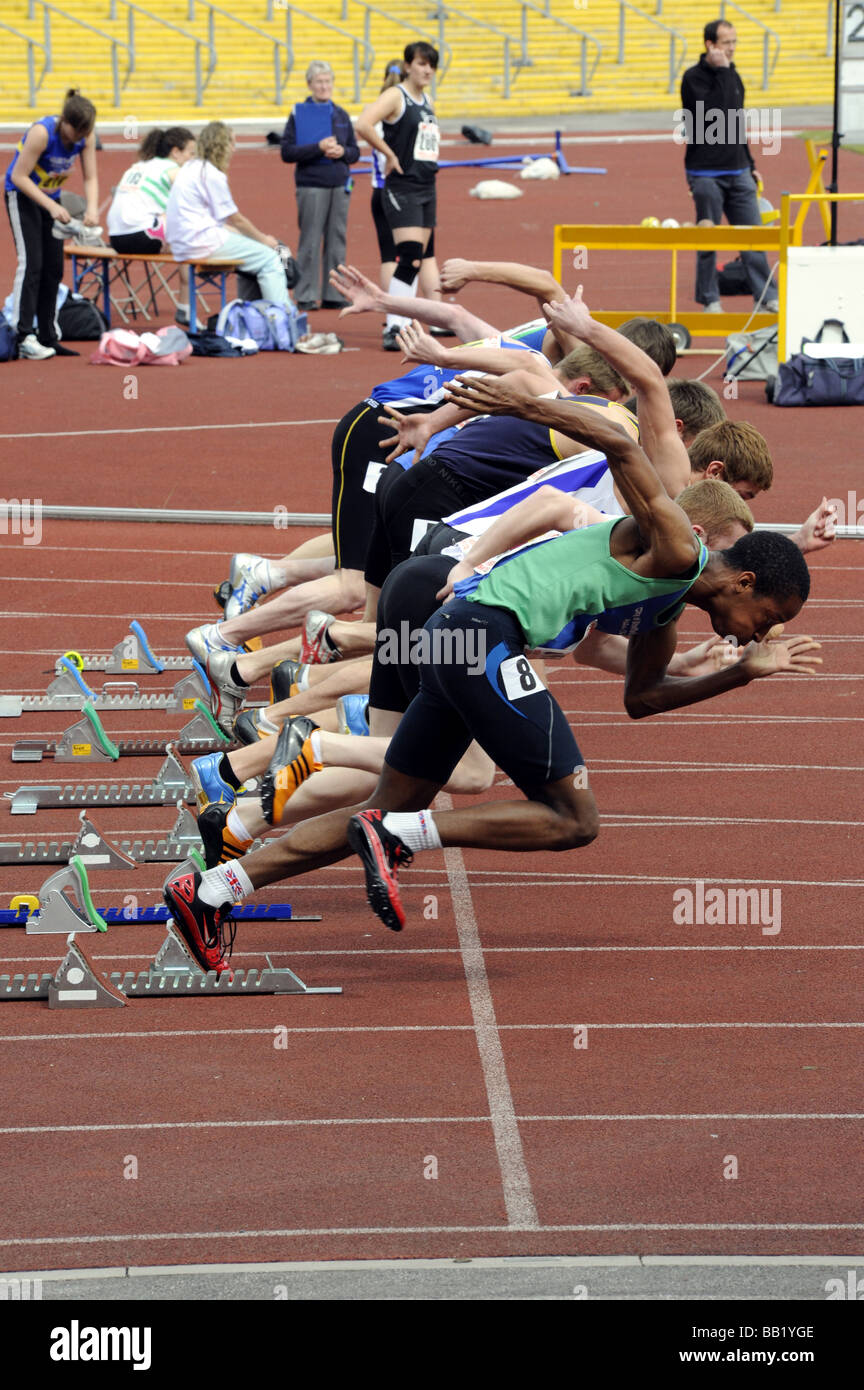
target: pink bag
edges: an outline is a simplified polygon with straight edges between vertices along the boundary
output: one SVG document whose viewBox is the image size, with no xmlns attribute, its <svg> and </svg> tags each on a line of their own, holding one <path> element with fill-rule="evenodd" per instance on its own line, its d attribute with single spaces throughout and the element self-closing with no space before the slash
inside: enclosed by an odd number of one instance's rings
<svg viewBox="0 0 864 1390">
<path fill-rule="evenodd" d="M 182 329 L 174 327 L 164 327 L 154 332 L 148 332 L 141 335 L 127 329 L 111 329 L 101 336 L 98 350 L 90 356 L 91 365 L 178 365 L 192 354 L 192 347 Z"/>
</svg>

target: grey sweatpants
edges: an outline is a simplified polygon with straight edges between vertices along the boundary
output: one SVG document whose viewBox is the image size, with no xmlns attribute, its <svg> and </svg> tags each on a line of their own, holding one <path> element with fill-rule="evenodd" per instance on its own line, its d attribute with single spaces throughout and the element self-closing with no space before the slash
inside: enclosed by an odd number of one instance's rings
<svg viewBox="0 0 864 1390">
<path fill-rule="evenodd" d="M 329 272 L 345 260 L 347 224 L 350 194 L 344 185 L 332 188 L 300 187 L 296 188 L 300 237 L 296 258 L 299 269 L 299 280 L 293 292 L 297 304 L 313 304 L 325 300 L 337 300 L 341 297 L 329 284 Z"/>
</svg>

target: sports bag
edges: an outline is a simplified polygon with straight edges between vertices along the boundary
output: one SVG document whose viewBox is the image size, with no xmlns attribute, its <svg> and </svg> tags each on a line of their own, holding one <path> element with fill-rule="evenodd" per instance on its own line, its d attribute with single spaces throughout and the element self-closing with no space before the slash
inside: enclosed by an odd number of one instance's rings
<svg viewBox="0 0 864 1390">
<path fill-rule="evenodd" d="M 725 375 L 726 379 L 745 380 L 759 379 L 763 380 L 778 375 L 778 331 L 776 325 L 746 333 L 731 334 L 726 341 L 727 349 Z"/>
<path fill-rule="evenodd" d="M 57 321 L 59 326 L 61 339 L 77 341 L 99 340 L 109 326 L 106 317 L 94 301 L 77 294 L 69 294 L 59 311 Z"/>
<path fill-rule="evenodd" d="M 17 355 L 17 331 L 0 316 L 0 362 L 14 360 Z"/>
<path fill-rule="evenodd" d="M 815 406 L 864 405 L 864 357 L 811 357 L 805 352 L 808 342 L 821 343 L 824 330 L 829 323 L 838 325 L 841 329 L 843 342 L 848 344 L 849 340 L 844 324 L 837 320 L 825 320 L 814 340 L 802 339 L 802 351 L 779 365 L 776 381 L 766 383 L 766 396 L 777 406 Z"/>
<path fill-rule="evenodd" d="M 91 365 L 180 365 L 192 352 L 192 347 L 182 329 L 175 327 L 164 327 L 154 332 L 150 332 L 140 335 L 128 329 L 110 330 L 102 335 L 97 351 L 90 356 Z"/>
<path fill-rule="evenodd" d="M 307 332 L 306 314 L 299 314 L 294 305 L 282 306 L 265 300 L 249 301 L 233 300 L 221 311 L 214 326 L 214 331 L 221 336 L 234 340 L 252 339 L 261 351 L 294 351 L 297 339 Z"/>
</svg>

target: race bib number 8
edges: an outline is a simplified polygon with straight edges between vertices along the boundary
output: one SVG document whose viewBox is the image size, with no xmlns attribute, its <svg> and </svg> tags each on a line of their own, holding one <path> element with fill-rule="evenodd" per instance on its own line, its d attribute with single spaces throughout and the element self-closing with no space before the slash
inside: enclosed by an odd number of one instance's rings
<svg viewBox="0 0 864 1390">
<path fill-rule="evenodd" d="M 437 162 L 439 154 L 439 129 L 436 122 L 430 121 L 421 121 L 416 134 L 413 154 L 414 160 L 431 161 Z"/>
<path fill-rule="evenodd" d="M 507 658 L 501 663 L 500 671 L 506 697 L 512 702 L 526 697 L 546 688 L 535 670 L 525 656 Z"/>
</svg>

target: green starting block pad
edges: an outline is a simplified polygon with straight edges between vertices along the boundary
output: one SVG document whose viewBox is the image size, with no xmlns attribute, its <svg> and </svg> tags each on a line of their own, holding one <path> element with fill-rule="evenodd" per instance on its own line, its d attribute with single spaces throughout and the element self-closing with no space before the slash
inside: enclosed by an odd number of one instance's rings
<svg viewBox="0 0 864 1390">
<path fill-rule="evenodd" d="M 181 862 L 187 858 L 191 849 L 202 850 L 195 818 L 182 802 L 178 802 L 176 820 L 170 831 L 162 839 L 113 842 L 106 838 L 83 809 L 80 813 L 80 828 L 74 841 L 33 842 L 29 841 L 0 842 L 0 866 L 35 863 L 68 863 L 77 856 L 86 867 L 111 869 L 134 868 L 138 863 Z"/>
<path fill-rule="evenodd" d="M 114 783 L 49 785 L 43 784 L 24 785 L 3 795 L 11 802 L 10 815 L 31 815 L 41 808 L 52 809 L 104 806 L 154 806 L 194 800 L 194 792 L 189 775 L 173 744 L 166 745 L 166 757 L 154 780 L 148 783 Z"/>
<path fill-rule="evenodd" d="M 94 654 L 66 653 L 81 671 L 101 671 L 107 674 L 159 674 L 165 671 L 187 670 L 190 660 L 189 656 L 158 658 L 153 652 L 142 626 L 134 619 L 130 624 L 130 633 L 119 641 L 111 652 L 106 654 Z M 64 657 L 57 660 L 55 669 L 60 673 Z"/>
<path fill-rule="evenodd" d="M 62 657 L 60 672 L 51 683 L 44 695 L 0 695 L 0 718 L 17 717 L 24 713 L 71 710 L 82 710 L 87 703 L 102 710 L 163 710 L 170 713 L 194 710 L 197 699 L 209 699 L 210 687 L 203 669 L 195 662 L 192 669 L 176 683 L 172 691 L 159 693 L 142 693 L 135 681 L 106 682 L 102 690 L 97 692 L 88 687 L 75 664 L 68 657 Z"/>
<path fill-rule="evenodd" d="M 53 757 L 55 761 L 84 763 L 114 761 L 123 756 L 164 756 L 169 744 L 162 738 L 121 740 L 115 743 L 110 739 L 92 702 L 86 700 L 82 708 L 82 718 L 65 731 L 58 740 L 20 740 L 12 747 L 12 762 L 40 761 L 45 757 Z M 219 727 L 206 704 L 196 697 L 193 717 L 171 741 L 180 754 L 197 754 L 213 751 L 224 751 L 231 746 L 231 740 Z"/>
</svg>

